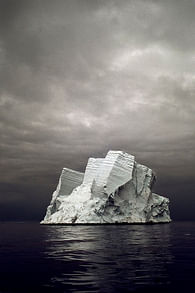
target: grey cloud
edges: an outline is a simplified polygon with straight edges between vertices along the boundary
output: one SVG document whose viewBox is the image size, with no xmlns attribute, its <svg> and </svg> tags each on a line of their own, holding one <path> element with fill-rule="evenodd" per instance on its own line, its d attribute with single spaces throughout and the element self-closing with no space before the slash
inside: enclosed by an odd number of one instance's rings
<svg viewBox="0 0 195 293">
<path fill-rule="evenodd" d="M 154 168 L 159 176 L 159 182 L 156 187 L 159 193 L 171 194 L 173 205 L 173 213 L 176 218 L 188 217 L 187 207 L 183 212 L 181 207 L 185 200 L 182 193 L 185 189 L 189 192 L 187 196 L 191 203 L 194 190 L 195 139 L 194 126 L 194 71 L 193 54 L 195 45 L 194 34 L 194 1 L 83 1 L 21 1 L 1 0 L 0 5 L 0 110 L 1 119 L 0 124 L 1 137 L 0 148 L 2 156 L 1 163 L 1 201 L 2 209 L 17 206 L 18 212 L 12 217 L 18 217 L 21 210 L 21 217 L 28 218 L 23 209 L 29 209 L 29 202 L 37 211 L 31 215 L 36 218 L 41 217 L 59 175 L 61 168 L 65 166 L 83 171 L 89 156 L 104 156 L 108 149 L 122 149 L 135 155 L 137 160 Z"/>
</svg>

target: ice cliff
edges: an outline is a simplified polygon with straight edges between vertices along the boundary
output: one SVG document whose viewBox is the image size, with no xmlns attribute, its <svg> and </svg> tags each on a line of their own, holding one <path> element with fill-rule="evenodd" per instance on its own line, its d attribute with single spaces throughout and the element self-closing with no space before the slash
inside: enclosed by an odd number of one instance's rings
<svg viewBox="0 0 195 293">
<path fill-rule="evenodd" d="M 51 202 L 47 209 L 45 217 L 41 224 L 67 224 L 92 223 L 96 224 L 113 223 L 149 223 L 170 222 L 169 208 L 168 206 L 169 202 L 168 198 L 152 193 L 152 188 L 156 179 L 155 175 L 151 169 L 136 162 L 135 157 L 127 153 L 120 151 L 109 151 L 105 158 L 89 158 L 85 173 L 78 172 L 67 168 L 63 168 L 56 191 L 53 193 Z"/>
</svg>

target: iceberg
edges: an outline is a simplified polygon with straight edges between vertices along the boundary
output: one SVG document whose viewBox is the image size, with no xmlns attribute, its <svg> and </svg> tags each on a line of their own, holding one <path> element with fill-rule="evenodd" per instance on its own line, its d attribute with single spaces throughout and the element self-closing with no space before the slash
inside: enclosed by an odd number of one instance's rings
<svg viewBox="0 0 195 293">
<path fill-rule="evenodd" d="M 89 158 L 86 168 L 84 173 L 79 172 L 66 168 L 62 170 L 57 187 L 52 196 L 51 201 L 47 209 L 46 214 L 40 224 L 106 224 L 129 223 L 163 223 L 170 222 L 169 199 L 165 197 L 152 192 L 152 188 L 156 180 L 156 174 L 149 168 L 136 162 L 134 156 L 122 151 L 116 151 L 110 150 L 107 154 L 105 158 Z"/>
</svg>

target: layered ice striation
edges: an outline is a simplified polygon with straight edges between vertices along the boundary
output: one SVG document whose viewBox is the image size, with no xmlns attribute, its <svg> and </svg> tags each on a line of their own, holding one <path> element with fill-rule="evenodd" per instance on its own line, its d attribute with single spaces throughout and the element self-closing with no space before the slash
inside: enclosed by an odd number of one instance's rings
<svg viewBox="0 0 195 293">
<path fill-rule="evenodd" d="M 169 203 L 169 199 L 151 192 L 156 179 L 154 172 L 149 168 L 136 162 L 135 157 L 127 153 L 120 151 L 109 151 L 105 158 L 89 158 L 85 173 L 78 172 L 70 169 L 64 168 L 61 174 L 56 191 L 53 193 L 51 202 L 47 209 L 45 217 L 41 224 L 94 224 L 117 223 L 149 223 L 170 222 Z"/>
</svg>

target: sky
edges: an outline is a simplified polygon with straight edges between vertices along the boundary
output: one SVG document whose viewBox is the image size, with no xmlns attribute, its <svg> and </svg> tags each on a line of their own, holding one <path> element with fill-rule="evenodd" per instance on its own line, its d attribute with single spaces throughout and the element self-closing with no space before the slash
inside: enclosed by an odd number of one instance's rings
<svg viewBox="0 0 195 293">
<path fill-rule="evenodd" d="M 169 198 L 172 218 L 176 220 L 195 220 L 195 77 L 195 0 L 54 0 L 0 0 L 0 174 L 0 220 L 42 220 L 63 167 L 84 171 L 88 157 L 104 157 L 108 150 L 122 150 L 136 156 L 137 161 L 152 168 L 157 173 L 157 181 L 154 191 Z"/>
</svg>

